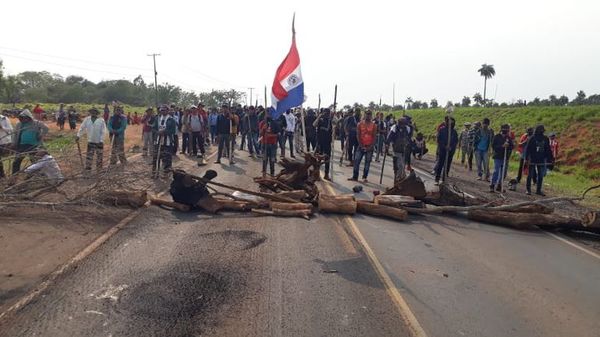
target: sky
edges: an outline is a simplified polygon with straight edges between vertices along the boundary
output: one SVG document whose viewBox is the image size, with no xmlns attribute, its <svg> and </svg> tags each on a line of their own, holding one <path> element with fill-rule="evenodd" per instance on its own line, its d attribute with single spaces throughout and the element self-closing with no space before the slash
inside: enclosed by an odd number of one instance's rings
<svg viewBox="0 0 600 337">
<path fill-rule="evenodd" d="M 488 98 L 509 102 L 519 99 L 547 98 L 551 94 L 573 96 L 580 89 L 588 94 L 600 93 L 600 0 L 479 0 L 361 1 L 299 0 L 137 1 L 124 0 L 82 1 L 57 0 L 49 1 L 19 0 L 2 4 L 0 54 L 6 73 L 13 74 L 28 70 L 47 71 L 64 75 L 81 75 L 93 81 L 109 79 L 132 79 L 141 74 L 147 83 L 153 83 L 152 59 L 148 53 L 161 53 L 156 59 L 159 82 L 168 82 L 196 92 L 232 88 L 249 93 L 253 87 L 253 101 L 264 104 L 264 87 L 268 87 L 269 95 L 275 71 L 290 48 L 292 14 L 296 13 L 296 36 L 308 106 L 316 106 L 320 93 L 324 105 L 332 104 L 335 84 L 338 84 L 338 104 L 377 102 L 402 104 L 407 97 L 428 102 L 434 97 L 442 104 L 483 91 L 483 79 L 477 71 L 484 62 L 495 66 L 496 76 L 488 82 Z"/>
</svg>

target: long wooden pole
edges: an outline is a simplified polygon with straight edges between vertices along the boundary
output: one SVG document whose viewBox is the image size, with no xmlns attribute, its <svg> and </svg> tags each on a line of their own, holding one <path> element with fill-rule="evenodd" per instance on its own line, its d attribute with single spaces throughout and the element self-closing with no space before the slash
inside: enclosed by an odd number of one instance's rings
<svg viewBox="0 0 600 337">
<path fill-rule="evenodd" d="M 266 175 L 267 153 L 266 148 L 267 150 L 266 143 L 266 142 L 264 138 L 266 135 L 266 133 L 263 135 L 260 134 L 260 129 L 259 127 L 259 137 L 260 139 L 262 135 L 263 147 L 263 167 L 262 174 L 264 178 Z M 267 101 L 267 87 L 265 84 L 264 89 L 264 105 L 265 105 L 264 109 L 263 121 L 265 129 L 266 131 L 267 126 L 267 114 L 268 110 Z"/>
<path fill-rule="evenodd" d="M 334 94 L 334 100 L 332 112 L 330 112 L 330 119 L 329 132 L 331 132 L 331 137 L 330 156 L 328 166 L 329 164 L 330 170 L 330 176 L 332 182 L 333 180 L 333 175 L 334 177 L 333 170 L 334 147 L 334 143 L 335 135 L 333 129 L 333 117 L 334 117 L 336 113 L 337 99 L 337 84 L 335 85 Z M 320 104 L 320 100 L 319 98 L 319 102 Z M 342 155 L 343 157 L 343 152 Z"/>
</svg>

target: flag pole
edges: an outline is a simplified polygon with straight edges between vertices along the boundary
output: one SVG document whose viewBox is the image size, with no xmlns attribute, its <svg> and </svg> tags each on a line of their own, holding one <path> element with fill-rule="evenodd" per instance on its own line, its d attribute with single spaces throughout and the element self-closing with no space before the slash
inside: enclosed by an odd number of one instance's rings
<svg viewBox="0 0 600 337">
<path fill-rule="evenodd" d="M 265 84 L 264 89 L 264 100 L 265 104 L 264 111 L 263 120 L 265 131 L 263 135 L 259 127 L 260 137 L 262 138 L 263 146 L 263 167 L 262 172 L 263 178 L 266 177 L 267 152 L 267 146 L 265 137 L 266 135 L 266 131 L 268 127 L 267 124 L 267 115 L 268 111 L 267 100 L 267 87 Z"/>
</svg>

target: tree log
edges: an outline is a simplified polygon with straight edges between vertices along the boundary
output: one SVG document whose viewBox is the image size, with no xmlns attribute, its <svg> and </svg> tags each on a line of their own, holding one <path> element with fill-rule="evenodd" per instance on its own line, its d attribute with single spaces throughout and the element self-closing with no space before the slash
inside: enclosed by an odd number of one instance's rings
<svg viewBox="0 0 600 337">
<path fill-rule="evenodd" d="M 600 228 L 600 211 L 590 211 L 585 214 L 582 220 L 582 225 L 587 228 Z"/>
<path fill-rule="evenodd" d="M 286 191 L 277 193 L 278 196 L 286 197 L 300 201 L 306 198 L 308 198 L 308 194 L 303 190 L 295 190 L 291 191 Z"/>
<path fill-rule="evenodd" d="M 512 209 L 507 209 L 506 212 L 521 213 L 525 213 L 546 214 L 551 214 L 554 212 L 554 208 L 552 207 L 540 204 L 528 204 L 530 205 L 525 205 Z"/>
<path fill-rule="evenodd" d="M 392 188 L 387 190 L 383 195 L 396 195 L 411 196 L 415 198 L 420 200 L 426 197 L 427 193 L 423 182 L 420 177 L 417 176 L 413 170 L 404 179 L 396 183 Z"/>
<path fill-rule="evenodd" d="M 376 204 L 388 206 L 393 207 L 407 207 L 424 208 L 424 203 L 420 200 L 415 200 L 414 197 L 409 196 L 395 195 L 378 195 L 374 197 L 374 203 Z"/>
<path fill-rule="evenodd" d="M 147 192 L 145 190 L 141 191 L 118 190 L 114 190 L 105 192 L 100 195 L 99 200 L 104 203 L 110 204 L 116 206 L 127 205 L 134 208 L 138 208 L 144 206 L 148 200 Z"/>
<path fill-rule="evenodd" d="M 252 209 L 252 212 L 257 214 L 277 216 L 286 217 L 301 217 L 305 219 L 310 219 L 310 214 L 311 214 L 310 210 L 288 210 L 278 209 L 270 210 L 256 209 Z"/>
<path fill-rule="evenodd" d="M 318 206 L 319 212 L 324 213 L 352 214 L 356 214 L 357 203 L 353 195 L 339 196 L 334 196 L 330 195 L 320 194 L 318 200 Z"/>
<path fill-rule="evenodd" d="M 439 185 L 439 195 L 435 197 L 427 197 L 424 201 L 429 204 L 432 204 L 438 206 L 468 206 L 481 205 L 487 202 L 478 198 L 474 198 L 466 194 L 462 191 L 456 186 L 445 183 Z"/>
<path fill-rule="evenodd" d="M 230 200 L 226 199 L 218 198 L 220 199 L 216 199 L 220 205 L 221 206 L 220 210 L 241 211 L 250 211 L 255 204 L 249 202 L 243 201 Z"/>
<path fill-rule="evenodd" d="M 382 205 L 375 204 L 367 201 L 357 201 L 357 212 L 360 213 L 369 215 L 378 216 L 394 219 L 394 220 L 405 221 L 407 217 L 407 211 L 398 208 Z"/>
<path fill-rule="evenodd" d="M 289 203 L 271 202 L 271 208 L 272 210 L 276 209 L 283 210 L 308 210 L 312 211 L 312 205 L 308 203 Z"/>
<path fill-rule="evenodd" d="M 554 214 L 522 213 L 518 213 L 503 211 L 495 211 L 483 209 L 478 210 L 472 210 L 468 211 L 467 216 L 469 219 L 486 223 L 496 225 L 519 229 L 530 229 L 535 226 L 539 226 L 547 228 L 559 228 L 563 227 L 571 229 L 575 227 L 581 227 L 581 220 L 570 218 Z"/>
<path fill-rule="evenodd" d="M 150 198 L 150 200 L 151 204 L 159 206 L 165 206 L 173 208 L 183 212 L 187 212 L 191 210 L 190 206 L 172 201 L 156 198 Z"/>
</svg>

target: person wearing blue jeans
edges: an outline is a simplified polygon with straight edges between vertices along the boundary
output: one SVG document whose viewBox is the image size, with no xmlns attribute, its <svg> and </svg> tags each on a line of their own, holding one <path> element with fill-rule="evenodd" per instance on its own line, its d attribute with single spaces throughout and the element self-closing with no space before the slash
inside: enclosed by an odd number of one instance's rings
<svg viewBox="0 0 600 337">
<path fill-rule="evenodd" d="M 474 143 L 475 155 L 477 163 L 478 175 L 478 180 L 484 180 L 489 181 L 490 176 L 489 167 L 489 151 L 492 141 L 494 134 L 493 130 L 489 127 L 490 125 L 490 120 L 484 117 L 481 128 L 475 135 Z"/>
<path fill-rule="evenodd" d="M 363 182 L 368 182 L 367 179 L 375 145 L 377 132 L 377 125 L 372 120 L 372 111 L 367 111 L 365 115 L 365 120 L 357 124 L 357 136 L 356 138 L 358 145 L 354 153 L 353 177 L 348 180 L 357 181 L 359 173 L 361 160 L 365 157 L 365 162 L 362 179 L 363 177 Z"/>
</svg>

